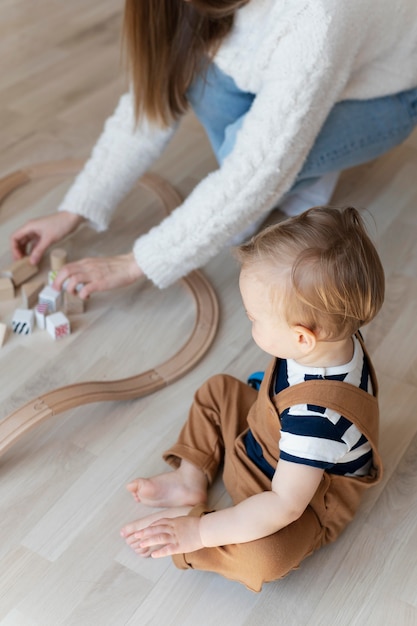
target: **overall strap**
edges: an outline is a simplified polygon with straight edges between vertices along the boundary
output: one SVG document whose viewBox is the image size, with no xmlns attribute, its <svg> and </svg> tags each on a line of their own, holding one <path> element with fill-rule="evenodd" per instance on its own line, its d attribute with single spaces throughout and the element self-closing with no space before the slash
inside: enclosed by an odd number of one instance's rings
<svg viewBox="0 0 417 626">
<path fill-rule="evenodd" d="M 282 390 L 271 399 L 280 414 L 289 407 L 300 404 L 310 404 L 325 407 L 333 410 L 342 415 L 357 426 L 367 439 L 376 443 L 378 436 L 378 419 L 379 415 L 378 404 L 376 397 L 361 389 L 349 383 L 341 381 L 319 379 L 300 383 Z"/>
</svg>

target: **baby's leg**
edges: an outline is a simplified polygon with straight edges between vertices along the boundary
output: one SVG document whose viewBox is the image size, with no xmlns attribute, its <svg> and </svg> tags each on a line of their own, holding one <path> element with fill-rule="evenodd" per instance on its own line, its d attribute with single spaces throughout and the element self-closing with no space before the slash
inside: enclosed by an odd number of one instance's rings
<svg viewBox="0 0 417 626">
<path fill-rule="evenodd" d="M 185 459 L 197 467 L 202 469 L 207 478 L 209 487 L 213 482 L 219 469 L 229 453 L 229 448 L 233 448 L 236 440 L 247 428 L 247 417 L 250 409 L 258 397 L 258 392 L 241 381 L 228 375 L 220 374 L 212 377 L 205 382 L 196 393 L 186 422 L 183 427 L 175 444 L 163 454 L 164 460 L 173 467 L 177 468 L 181 459 Z"/>
<path fill-rule="evenodd" d="M 131 492 L 136 501 L 152 507 L 192 506 L 206 502 L 207 488 L 213 481 L 224 458 L 224 438 L 233 444 L 235 440 L 247 426 L 246 418 L 249 410 L 257 396 L 257 392 L 249 386 L 234 378 L 226 375 L 218 375 L 209 379 L 197 392 L 187 420 L 175 444 L 162 456 L 175 470 L 148 479 L 139 477 L 127 485 L 127 489 Z"/>
<path fill-rule="evenodd" d="M 193 506 L 205 502 L 207 498 L 207 480 L 204 472 L 188 461 L 182 460 L 180 466 L 175 470 L 160 474 L 150 478 L 138 478 L 134 480 L 127 485 L 127 489 L 131 492 L 136 501 L 148 506 L 157 507 L 164 507 Z"/>
<path fill-rule="evenodd" d="M 255 541 L 218 547 L 206 548 L 185 554 L 177 554 L 172 557 L 174 564 L 181 569 L 193 569 L 217 573 L 228 579 L 242 583 L 249 589 L 256 592 L 261 590 L 263 583 L 270 582 L 284 577 L 292 570 L 298 567 L 303 559 L 310 555 L 323 544 L 323 530 L 317 517 L 311 507 L 307 507 L 302 516 L 290 525 L 273 534 Z M 202 514 L 202 507 L 195 507 L 189 514 L 198 516 Z"/>
</svg>

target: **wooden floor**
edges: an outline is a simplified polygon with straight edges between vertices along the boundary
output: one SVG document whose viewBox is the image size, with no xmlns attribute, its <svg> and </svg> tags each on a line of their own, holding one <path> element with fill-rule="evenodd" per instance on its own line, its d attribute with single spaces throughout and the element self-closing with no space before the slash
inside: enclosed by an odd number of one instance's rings
<svg viewBox="0 0 417 626">
<path fill-rule="evenodd" d="M 251 371 L 263 368 L 269 360 L 253 345 L 237 288 L 237 268 L 227 250 L 204 269 L 219 295 L 222 321 L 212 349 L 193 371 L 163 391 L 135 401 L 87 405 L 50 419 L 14 445 L 0 460 L 0 626 L 52 626 L 197 625 L 376 626 L 417 624 L 417 344 L 416 319 L 417 287 L 417 133 L 406 144 L 377 161 L 343 174 L 333 200 L 366 209 L 386 269 L 387 295 L 383 311 L 365 333 L 379 376 L 381 391 L 381 449 L 385 465 L 384 481 L 368 495 L 357 517 L 338 542 L 316 554 L 283 581 L 267 585 L 260 594 L 254 594 L 239 585 L 207 573 L 177 571 L 169 560 L 139 560 L 119 538 L 120 525 L 144 514 L 144 507 L 134 504 L 123 487 L 130 478 L 162 470 L 161 452 L 175 438 L 197 386 L 211 374 L 224 370 L 244 379 Z M 120 58 L 121 0 L 35 0 L 2 0 L 0 7 L 0 176 L 37 162 L 87 157 L 107 115 L 112 111 L 126 84 Z M 141 291 L 133 288 L 92 298 L 87 314 L 73 317 L 73 335 L 57 343 L 39 330 L 27 338 L 9 334 L 0 354 L 2 418 L 39 393 L 81 380 L 118 378 L 140 372 L 177 351 L 189 332 L 195 315 L 192 302 L 180 284 L 162 292 L 148 286 Z M 74 259 L 86 254 L 112 254 L 129 250 L 136 233 L 162 218 L 153 198 L 138 189 L 119 207 L 111 234 L 97 235 L 85 228 L 64 244 Z M 197 120 L 188 115 L 166 153 L 154 167 L 185 195 L 216 164 Z M 0 268 L 10 263 L 8 236 L 29 217 L 54 211 L 71 178 L 36 182 L 10 196 L 0 208 Z M 0 305 L 0 320 L 9 323 L 18 299 Z M 219 482 L 213 490 L 212 503 L 227 501 Z"/>
</svg>

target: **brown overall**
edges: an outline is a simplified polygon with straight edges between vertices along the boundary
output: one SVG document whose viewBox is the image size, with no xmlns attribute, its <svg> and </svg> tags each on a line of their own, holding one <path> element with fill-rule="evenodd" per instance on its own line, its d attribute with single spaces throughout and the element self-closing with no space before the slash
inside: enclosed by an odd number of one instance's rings
<svg viewBox="0 0 417 626">
<path fill-rule="evenodd" d="M 373 468 L 370 475 L 362 478 L 333 475 L 326 472 L 312 500 L 300 518 L 272 535 L 250 542 L 203 549 L 190 553 L 173 556 L 175 566 L 183 569 L 189 568 L 215 572 L 242 583 L 253 591 L 260 591 L 263 583 L 281 578 L 299 566 L 300 562 L 321 546 L 334 541 L 352 519 L 359 505 L 363 491 L 380 480 L 382 473 L 381 459 L 377 450 L 378 426 L 377 384 L 374 371 L 369 361 L 375 397 L 348 383 L 325 380 L 313 380 L 287 388 L 271 399 L 269 394 L 275 365 L 275 359 L 268 368 L 259 392 L 229 375 L 217 375 L 210 379 L 197 391 L 188 419 L 181 432 L 177 443 L 164 454 L 164 458 L 171 466 L 178 467 L 181 459 L 185 459 L 202 469 L 211 485 L 219 468 L 224 461 L 223 480 L 226 488 L 235 504 L 257 493 L 271 489 L 271 482 L 247 456 L 243 440 L 249 427 L 262 448 L 264 457 L 274 468 L 279 460 L 280 414 L 284 409 L 297 404 L 313 404 L 330 408 L 345 416 L 367 437 L 373 449 Z M 201 515 L 211 510 L 201 505 L 191 510 L 190 515 Z"/>
</svg>

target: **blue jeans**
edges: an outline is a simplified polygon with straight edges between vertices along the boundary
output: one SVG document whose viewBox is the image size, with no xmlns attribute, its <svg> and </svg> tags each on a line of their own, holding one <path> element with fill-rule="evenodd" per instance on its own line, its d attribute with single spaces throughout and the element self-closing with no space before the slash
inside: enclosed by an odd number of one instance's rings
<svg viewBox="0 0 417 626">
<path fill-rule="evenodd" d="M 346 100 L 335 104 L 318 135 L 314 144 L 295 181 L 292 190 L 310 185 L 326 173 L 339 171 L 374 159 L 403 142 L 410 134 L 417 123 L 417 87 L 398 94 L 366 100 Z M 205 78 L 198 78 L 189 90 L 187 96 L 193 110 L 205 129 L 219 164 L 232 151 L 237 134 L 256 95 L 238 89 L 232 78 L 222 72 L 216 65 L 211 64 Z"/>
</svg>

